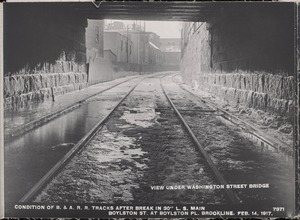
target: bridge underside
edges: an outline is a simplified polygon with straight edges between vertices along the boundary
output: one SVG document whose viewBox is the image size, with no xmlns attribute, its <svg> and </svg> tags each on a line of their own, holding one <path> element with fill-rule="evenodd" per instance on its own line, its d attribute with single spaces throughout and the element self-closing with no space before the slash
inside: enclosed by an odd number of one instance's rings
<svg viewBox="0 0 300 220">
<path fill-rule="evenodd" d="M 226 6 L 227 5 L 223 3 L 211 4 L 195 2 L 176 2 L 178 3 L 170 2 L 135 2 L 112 2 L 94 3 L 99 5 L 99 9 L 92 4 L 86 4 L 82 5 L 74 4 L 71 7 L 77 12 L 82 15 L 90 18 L 99 19 L 106 19 L 149 20 L 158 20 L 181 21 L 207 21 L 209 18 L 217 16 L 223 11 Z"/>
<path fill-rule="evenodd" d="M 96 2 L 95 5 L 91 2 L 55 3 L 56 4 L 51 3 L 35 4 L 22 3 L 7 5 L 15 10 L 28 11 L 35 10 L 63 12 L 65 14 L 75 15 L 83 18 L 98 19 L 111 19 L 144 20 L 159 20 L 182 21 L 207 21 L 209 18 L 218 16 L 226 9 L 234 10 L 240 4 L 230 4 L 230 8 L 228 3 L 212 3 L 214 4 L 195 2 L 151 2 L 129 1 L 123 2 L 113 1 L 111 2 Z M 94 5 L 100 6 L 98 8 Z"/>
<path fill-rule="evenodd" d="M 56 62 L 63 50 L 69 60 L 73 59 L 77 63 L 85 63 L 86 52 L 85 43 L 85 31 L 87 24 L 87 19 L 122 19 L 145 20 L 159 20 L 199 22 L 209 22 L 209 31 L 215 40 L 213 49 L 218 48 L 213 59 L 221 63 L 219 55 L 226 53 L 226 60 L 233 60 L 241 56 L 246 57 L 246 53 L 252 57 L 250 70 L 260 70 L 271 71 L 271 66 L 276 65 L 276 70 L 292 73 L 294 69 L 294 18 L 295 7 L 294 3 L 237 3 L 215 2 L 211 3 L 195 2 L 142 2 L 136 1 L 128 2 L 102 2 L 98 8 L 91 2 L 61 3 L 4 3 L 4 26 L 5 74 L 14 73 L 22 68 L 33 69 L 39 64 Z M 232 65 L 228 70 L 239 69 L 240 64 Z M 257 56 L 258 52 L 261 56 Z"/>
</svg>

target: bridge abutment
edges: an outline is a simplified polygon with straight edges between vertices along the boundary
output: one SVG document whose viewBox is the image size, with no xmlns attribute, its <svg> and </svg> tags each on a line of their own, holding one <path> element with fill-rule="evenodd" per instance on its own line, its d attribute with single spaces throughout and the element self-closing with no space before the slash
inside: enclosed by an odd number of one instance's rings
<svg viewBox="0 0 300 220">
<path fill-rule="evenodd" d="M 287 13 L 279 13 L 281 5 L 276 5 L 263 7 L 259 7 L 248 5 L 250 7 L 236 7 L 227 10 L 215 18 L 203 23 L 198 22 L 186 24 L 183 33 L 184 34 L 181 67 L 181 73 L 184 80 L 189 85 L 205 91 L 233 105 L 250 107 L 282 115 L 289 115 L 292 117 L 293 110 L 294 84 L 294 36 L 293 7 L 286 7 Z"/>
</svg>

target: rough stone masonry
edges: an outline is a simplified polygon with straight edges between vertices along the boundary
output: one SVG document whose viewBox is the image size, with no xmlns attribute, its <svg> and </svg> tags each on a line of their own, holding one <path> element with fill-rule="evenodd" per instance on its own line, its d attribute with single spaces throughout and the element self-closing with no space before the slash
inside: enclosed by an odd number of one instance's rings
<svg viewBox="0 0 300 220">
<path fill-rule="evenodd" d="M 87 74 L 83 72 L 79 73 L 70 72 L 68 73 L 59 73 L 37 74 L 17 75 L 6 77 L 4 77 L 4 104 L 5 108 L 16 107 L 20 107 L 24 106 L 30 102 L 42 101 L 46 100 L 51 99 L 53 94 L 55 96 L 82 89 L 87 87 Z"/>
<path fill-rule="evenodd" d="M 181 72 L 184 82 L 191 86 L 210 93 L 235 106 L 242 106 L 254 108 L 284 116 L 288 116 L 291 121 L 293 118 L 294 88 L 295 84 L 294 69 L 294 41 L 293 20 L 294 8 L 293 4 L 287 5 L 278 5 L 276 4 L 268 7 L 250 7 L 235 9 L 231 14 L 227 11 L 217 19 L 217 18 L 204 23 L 190 23 L 185 25 L 184 30 L 185 34 L 183 39 L 184 45 L 181 64 Z"/>
</svg>

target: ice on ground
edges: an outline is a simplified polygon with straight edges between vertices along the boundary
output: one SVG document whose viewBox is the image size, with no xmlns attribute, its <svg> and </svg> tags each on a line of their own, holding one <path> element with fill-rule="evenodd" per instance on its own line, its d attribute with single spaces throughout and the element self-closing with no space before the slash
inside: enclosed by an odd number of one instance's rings
<svg viewBox="0 0 300 220">
<path fill-rule="evenodd" d="M 112 203 L 121 200 L 125 203 L 133 200 L 132 188 L 139 188 L 137 180 L 143 175 L 143 170 L 148 168 L 144 161 L 144 155 L 148 153 L 143 151 L 136 142 L 136 138 L 124 136 L 121 133 L 109 131 L 104 127 L 101 133 L 95 136 L 94 138 L 81 153 L 76 155 L 60 174 L 53 179 L 35 200 L 37 202 L 43 202 L 47 201 L 56 202 L 101 202 Z M 136 146 L 133 148 L 130 146 Z"/>
<path fill-rule="evenodd" d="M 152 108 L 133 108 L 129 111 L 124 111 L 124 113 L 122 117 L 120 118 L 131 124 L 134 124 L 141 127 L 146 128 L 150 127 L 151 126 L 155 123 L 155 119 L 157 116 L 157 112 L 156 114 L 155 109 L 154 107 Z M 135 112 L 136 113 L 131 113 L 131 112 Z"/>
<path fill-rule="evenodd" d="M 135 155 L 138 156 L 142 156 L 145 152 L 142 151 L 141 148 L 131 149 L 127 148 L 127 146 L 134 145 L 135 139 L 135 138 L 128 137 L 119 135 L 115 135 L 114 133 L 104 133 L 104 134 L 100 143 L 97 141 L 92 141 L 90 144 L 90 149 L 92 149 L 92 151 L 88 152 L 89 156 L 96 158 L 99 162 L 103 163 L 104 162 L 114 162 L 123 159 L 123 160 L 130 159 Z M 122 153 L 122 148 L 126 148 L 126 153 L 125 155 L 123 151 Z"/>
</svg>

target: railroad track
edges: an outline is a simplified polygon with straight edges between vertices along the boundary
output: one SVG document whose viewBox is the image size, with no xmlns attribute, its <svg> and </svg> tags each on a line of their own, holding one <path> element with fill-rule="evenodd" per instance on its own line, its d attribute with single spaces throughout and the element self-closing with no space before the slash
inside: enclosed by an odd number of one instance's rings
<svg viewBox="0 0 300 220">
<path fill-rule="evenodd" d="M 91 141 L 98 131 L 102 128 L 109 118 L 117 109 L 122 103 L 134 90 L 143 80 L 142 80 L 134 86 L 115 106 L 102 120 L 95 125 L 93 129 L 80 140 L 62 159 L 53 166 L 51 170 L 46 173 L 23 197 L 18 201 L 25 202 L 32 201 L 45 187 L 66 165 L 76 154 L 79 150 L 83 148 Z M 204 156 L 205 160 L 218 183 L 222 185 L 228 184 L 222 175 L 214 164 L 209 156 L 201 145 L 192 131 L 171 100 L 164 89 L 161 80 L 164 76 L 160 77 L 160 85 L 164 94 L 170 105 L 182 123 L 185 129 L 186 129 L 197 148 L 201 153 Z M 238 204 L 241 202 L 234 192 L 230 189 L 225 188 L 226 194 L 230 202 L 234 204 Z"/>
<path fill-rule="evenodd" d="M 202 145 L 201 145 L 196 136 L 186 121 L 181 114 L 179 110 L 178 110 L 165 90 L 161 80 L 164 77 L 160 78 L 160 85 L 163 91 L 163 92 L 172 108 L 180 120 L 183 125 L 185 129 L 188 133 L 196 146 L 197 150 L 202 154 L 205 159 L 205 161 L 209 167 L 218 183 L 225 186 L 227 185 L 227 182 L 214 163 Z M 236 194 L 232 190 L 225 187 L 225 191 L 228 198 L 231 202 L 233 204 L 239 204 L 242 202 L 241 201 Z"/>
<path fill-rule="evenodd" d="M 59 174 L 59 173 L 76 154 L 79 150 L 84 148 L 93 138 L 99 130 L 103 127 L 110 117 L 117 109 L 122 103 L 134 90 L 144 79 L 141 80 L 141 81 L 131 88 L 129 92 L 125 95 L 103 119 L 95 125 L 93 129 L 80 140 L 59 162 L 42 178 L 18 201 L 23 202 L 28 202 L 33 200 L 45 187 L 53 178 Z M 188 133 L 190 137 L 195 145 L 195 147 L 201 154 L 204 157 L 205 161 L 218 184 L 226 186 L 227 185 L 227 181 L 214 163 L 211 157 L 200 143 L 193 131 L 188 124 L 180 112 L 191 111 L 188 109 L 178 109 L 168 95 L 161 80 L 167 75 L 163 76 L 159 77 L 160 83 L 163 93 L 172 109 L 178 117 L 184 128 Z M 233 204 L 240 204 L 242 201 L 235 193 L 232 189 L 225 187 L 224 190 L 228 200 Z M 211 107 L 205 103 L 211 109 L 203 111 L 204 112 L 215 113 L 220 110 L 216 108 Z"/>
<path fill-rule="evenodd" d="M 145 78 L 153 77 L 154 76 L 150 76 L 146 77 L 143 77 L 138 83 L 134 85 L 126 95 L 110 110 L 108 114 L 91 129 L 75 146 L 71 148 L 71 150 L 66 153 L 64 157 L 59 160 L 37 183 L 18 201 L 22 202 L 28 202 L 44 188 L 48 182 L 52 180 L 65 166 L 76 154 L 76 153 L 90 142 L 95 135 L 104 125 L 108 119 L 113 113 L 121 104 L 132 92 Z M 94 95 L 94 94 L 89 97 L 89 99 L 104 92 L 105 91 L 101 91 L 101 92 Z M 123 83 L 125 82 L 123 82 L 116 85 L 105 90 L 106 91 L 107 91 Z M 62 112 L 67 113 L 67 110 Z"/>
<path fill-rule="evenodd" d="M 209 112 L 219 120 L 225 125 L 235 129 L 239 130 L 238 135 L 250 140 L 254 145 L 258 147 L 263 151 L 263 149 L 267 149 L 273 152 L 278 155 L 282 154 L 286 155 L 287 163 L 288 165 L 293 160 L 289 160 L 293 157 L 293 152 L 290 146 L 280 140 L 269 136 L 261 134 L 254 126 L 244 121 L 222 109 L 216 106 L 215 104 L 202 99 L 196 95 L 191 92 L 187 90 L 179 83 L 180 88 L 187 92 L 194 97 L 206 106 L 205 110 L 193 109 L 192 107 L 190 112 L 185 109 L 181 109 L 183 105 L 177 100 L 177 95 L 173 97 L 178 103 L 176 104 L 172 101 L 171 97 L 172 92 L 178 94 L 176 93 L 180 91 L 167 87 L 171 92 L 169 97 L 167 92 L 164 88 L 163 83 L 161 78 L 161 85 L 164 93 L 175 112 L 190 135 L 198 149 L 205 159 L 216 179 L 220 184 L 225 185 L 227 184 L 226 178 L 224 176 L 228 177 L 228 181 L 232 181 L 232 178 L 227 176 L 226 171 L 221 173 L 218 168 L 223 169 L 219 165 L 217 167 L 211 159 L 215 159 L 210 153 L 208 154 L 205 147 L 201 144 L 204 141 L 201 139 L 197 139 L 199 132 L 195 131 L 196 132 L 194 135 L 193 129 L 197 129 L 199 127 L 191 127 L 194 125 L 190 118 L 188 124 L 185 119 L 185 115 L 201 114 L 198 116 L 202 117 L 204 112 L 209 113 Z M 241 195 L 242 200 L 235 193 L 235 191 L 226 189 L 226 193 L 228 198 L 233 204 L 237 204 L 241 203 L 245 199 L 243 195 Z M 173 81 L 178 87 L 178 84 L 174 82 L 174 78 L 178 74 L 171 76 Z M 292 175 L 289 177 L 293 178 Z M 187 101 L 186 104 L 189 105 Z M 178 108 L 176 105 L 178 104 Z"/>
<path fill-rule="evenodd" d="M 179 83 L 180 88 L 185 91 L 187 92 L 207 105 L 207 106 L 216 111 L 221 112 L 220 116 L 225 124 L 227 123 L 232 124 L 233 124 L 245 132 L 247 138 L 255 143 L 259 145 L 263 148 L 272 149 L 278 152 L 282 152 L 284 154 L 289 158 L 287 159 L 292 159 L 294 154 L 294 153 L 290 146 L 284 142 L 267 134 L 264 133 L 264 134 L 249 123 L 239 118 L 225 110 L 217 106 L 212 102 L 204 99 L 198 96 L 184 87 L 180 84 Z M 172 81 L 175 83 L 174 77 L 178 76 L 180 74 L 177 74 L 172 76 Z"/>
</svg>

